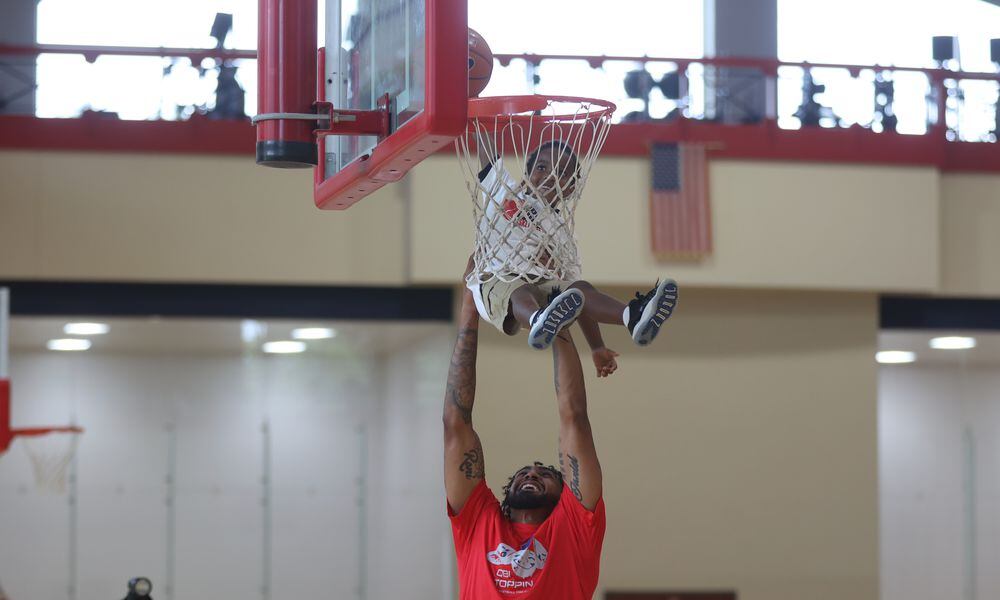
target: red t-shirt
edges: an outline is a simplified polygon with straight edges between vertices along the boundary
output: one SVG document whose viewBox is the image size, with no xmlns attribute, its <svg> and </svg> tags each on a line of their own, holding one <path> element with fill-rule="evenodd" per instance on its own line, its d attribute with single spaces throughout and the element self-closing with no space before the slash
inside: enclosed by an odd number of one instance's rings
<svg viewBox="0 0 1000 600">
<path fill-rule="evenodd" d="M 514 523 L 503 517 L 499 503 L 484 481 L 480 481 L 458 515 L 448 508 L 455 543 L 461 600 L 532 599 L 557 600 L 591 600 L 598 582 L 600 557 L 606 525 L 604 499 L 599 500 L 593 512 L 583 507 L 566 486 L 556 507 L 545 521 L 537 525 Z"/>
</svg>

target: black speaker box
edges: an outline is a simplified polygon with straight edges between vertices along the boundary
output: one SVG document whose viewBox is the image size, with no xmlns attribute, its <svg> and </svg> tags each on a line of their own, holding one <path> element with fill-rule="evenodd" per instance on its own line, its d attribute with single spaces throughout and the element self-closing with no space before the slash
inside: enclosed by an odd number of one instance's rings
<svg viewBox="0 0 1000 600">
<path fill-rule="evenodd" d="M 957 58 L 958 52 L 958 41 L 957 37 L 949 36 L 933 36 L 933 60 L 937 62 L 943 62 Z"/>
</svg>

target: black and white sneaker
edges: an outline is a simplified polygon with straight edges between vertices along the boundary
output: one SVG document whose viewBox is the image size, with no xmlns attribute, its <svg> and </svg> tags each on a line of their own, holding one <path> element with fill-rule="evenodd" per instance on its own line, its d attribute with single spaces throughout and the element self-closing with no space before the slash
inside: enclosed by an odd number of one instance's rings
<svg viewBox="0 0 1000 600">
<path fill-rule="evenodd" d="M 581 313 L 584 303 L 584 295 L 579 289 L 571 288 L 554 296 L 546 307 L 536 312 L 532 317 L 528 340 L 530 346 L 535 349 L 543 350 L 549 347 L 558 333 L 573 322 Z"/>
<path fill-rule="evenodd" d="M 632 336 L 633 341 L 640 346 L 648 345 L 656 337 L 664 323 L 669 319 L 676 305 L 678 297 L 678 287 L 676 281 L 668 278 L 660 282 L 645 295 L 636 292 L 636 298 L 628 303 L 623 319 Z"/>
</svg>

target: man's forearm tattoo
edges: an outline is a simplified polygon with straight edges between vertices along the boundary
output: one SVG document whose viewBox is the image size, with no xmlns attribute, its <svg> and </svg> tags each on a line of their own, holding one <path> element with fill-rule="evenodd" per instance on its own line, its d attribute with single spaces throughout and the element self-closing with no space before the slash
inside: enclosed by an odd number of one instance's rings
<svg viewBox="0 0 1000 600">
<path fill-rule="evenodd" d="M 472 405 L 466 406 L 465 403 L 462 399 L 461 393 L 459 392 L 449 384 L 446 392 L 449 402 L 460 415 L 464 423 L 469 424 L 471 423 L 472 413 Z"/>
<path fill-rule="evenodd" d="M 559 344 L 553 344 L 553 356 L 554 378 L 554 384 L 555 390 L 558 394 L 560 390 L 559 359 Z"/>
<path fill-rule="evenodd" d="M 484 477 L 484 467 L 483 454 L 481 445 L 477 443 L 476 447 L 467 452 L 463 456 L 463 460 L 458 469 L 464 474 L 465 478 L 470 480 L 475 479 L 480 479 Z"/>
<path fill-rule="evenodd" d="M 478 340 L 478 329 L 463 328 L 459 331 L 450 365 L 446 390 L 446 411 L 451 407 L 457 411 L 466 424 L 471 423 L 476 383 L 476 360 Z"/>
<path fill-rule="evenodd" d="M 573 493 L 577 500 L 582 502 L 582 494 L 580 490 L 580 468 L 578 458 L 570 454 L 568 455 L 571 473 L 569 479 L 569 484 L 571 492 Z M 560 455 L 560 462 L 562 461 L 562 457 Z"/>
</svg>

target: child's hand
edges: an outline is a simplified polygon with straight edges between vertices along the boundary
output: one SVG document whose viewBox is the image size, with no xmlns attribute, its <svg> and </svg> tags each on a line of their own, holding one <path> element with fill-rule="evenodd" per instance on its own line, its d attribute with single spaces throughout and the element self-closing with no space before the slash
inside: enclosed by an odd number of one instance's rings
<svg viewBox="0 0 1000 600">
<path fill-rule="evenodd" d="M 593 361 L 597 370 L 597 375 L 599 378 L 608 376 L 616 371 L 618 365 L 615 359 L 619 354 L 615 351 L 603 347 L 592 350 L 592 355 Z"/>
</svg>

